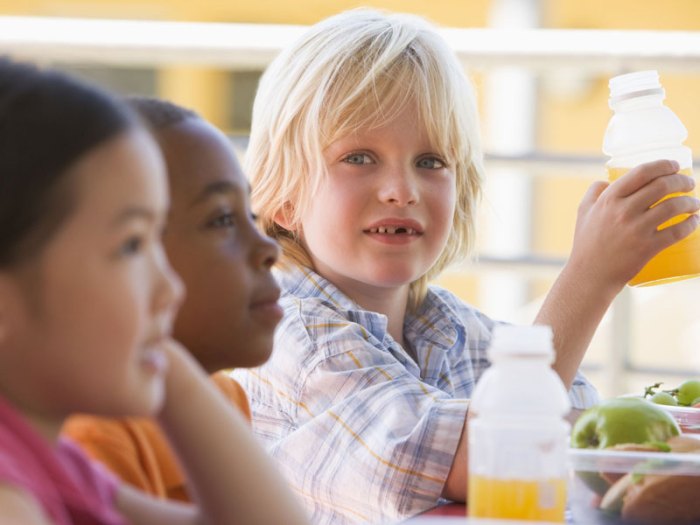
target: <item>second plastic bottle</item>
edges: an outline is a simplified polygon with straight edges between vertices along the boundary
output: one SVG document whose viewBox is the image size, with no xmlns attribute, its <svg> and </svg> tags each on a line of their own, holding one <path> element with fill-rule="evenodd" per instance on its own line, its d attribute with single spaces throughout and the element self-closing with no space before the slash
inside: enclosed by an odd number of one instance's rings
<svg viewBox="0 0 700 525">
<path fill-rule="evenodd" d="M 614 112 L 605 133 L 603 151 L 611 157 L 607 165 L 609 178 L 612 182 L 639 164 L 661 159 L 676 160 L 679 164 L 681 173 L 692 177 L 692 159 L 691 150 L 683 145 L 687 132 L 681 121 L 663 102 L 665 92 L 661 85 L 656 71 L 641 71 L 613 77 L 610 81 L 610 107 Z M 633 286 L 645 286 L 676 281 L 700 275 L 700 229 L 696 229 L 691 235 L 660 252 L 628 283 Z M 660 230 L 686 218 L 687 214 L 678 216 L 659 226 Z M 666 199 L 681 194 L 670 194 Z"/>
<path fill-rule="evenodd" d="M 563 523 L 567 492 L 567 462 L 566 453 L 570 426 L 564 417 L 570 409 L 570 403 L 563 383 L 551 367 L 554 357 L 551 328 L 544 326 L 498 326 L 494 331 L 489 353 L 492 364 L 476 385 L 470 405 L 469 446 L 468 510 L 470 517 L 501 519 L 536 520 Z"/>
</svg>

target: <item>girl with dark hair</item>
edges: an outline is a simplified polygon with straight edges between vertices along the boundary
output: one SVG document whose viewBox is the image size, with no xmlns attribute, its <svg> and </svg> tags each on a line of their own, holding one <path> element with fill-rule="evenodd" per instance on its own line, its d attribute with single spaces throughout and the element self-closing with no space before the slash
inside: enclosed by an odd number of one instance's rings
<svg viewBox="0 0 700 525">
<path fill-rule="evenodd" d="M 182 286 L 164 255 L 160 239 L 168 207 L 167 181 L 158 148 L 125 107 L 104 92 L 65 76 L 4 60 L 0 62 L 0 522 L 4 524 L 104 524 L 305 523 L 305 519 L 250 434 L 243 417 L 224 400 L 189 354 L 170 338 L 171 324 L 182 296 Z M 158 501 L 121 483 L 97 465 L 90 463 L 74 444 L 58 435 L 65 418 L 76 412 L 115 416 L 156 416 L 185 469 L 195 505 L 184 505 Z"/>
</svg>

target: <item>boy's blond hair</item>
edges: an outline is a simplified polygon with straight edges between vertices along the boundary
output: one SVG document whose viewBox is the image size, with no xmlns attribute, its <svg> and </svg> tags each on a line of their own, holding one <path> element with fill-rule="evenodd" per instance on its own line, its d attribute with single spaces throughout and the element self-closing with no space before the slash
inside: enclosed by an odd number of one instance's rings
<svg viewBox="0 0 700 525">
<path fill-rule="evenodd" d="M 480 192 L 483 169 L 475 98 L 472 87 L 455 55 L 431 25 L 419 17 L 403 14 L 390 14 L 368 9 L 356 9 L 331 17 L 315 25 L 297 42 L 285 50 L 272 62 L 261 79 L 253 109 L 253 121 L 245 168 L 251 178 L 253 207 L 266 233 L 279 241 L 283 249 L 283 261 L 313 267 L 295 226 L 286 229 L 274 221 L 282 215 L 287 225 L 299 225 L 301 216 L 326 172 L 323 153 L 330 144 L 358 130 L 375 128 L 391 120 L 409 104 L 415 104 L 430 141 L 456 173 L 457 199 L 453 226 L 444 249 L 430 270 L 411 285 L 410 308 L 415 309 L 425 297 L 428 282 L 455 260 L 468 254 L 474 239 L 475 209 Z"/>
</svg>

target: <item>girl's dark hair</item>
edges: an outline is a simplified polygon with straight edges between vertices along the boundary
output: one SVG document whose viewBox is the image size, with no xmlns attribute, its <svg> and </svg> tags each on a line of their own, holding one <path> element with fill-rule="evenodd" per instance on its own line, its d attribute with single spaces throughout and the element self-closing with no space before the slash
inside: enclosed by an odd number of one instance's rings
<svg viewBox="0 0 700 525">
<path fill-rule="evenodd" d="M 127 107 L 102 90 L 58 72 L 46 70 L 0 58 L 0 268 L 12 267 L 38 254 L 73 208 L 76 196 L 71 184 L 64 177 L 68 170 L 79 158 L 98 145 L 134 126 L 136 122 Z"/>
</svg>

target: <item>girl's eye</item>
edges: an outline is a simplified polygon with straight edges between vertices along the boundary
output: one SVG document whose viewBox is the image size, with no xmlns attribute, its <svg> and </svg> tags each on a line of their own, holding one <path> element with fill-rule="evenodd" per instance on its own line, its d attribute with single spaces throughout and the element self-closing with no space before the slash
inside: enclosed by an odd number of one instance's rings
<svg viewBox="0 0 700 525">
<path fill-rule="evenodd" d="M 447 166 L 440 158 L 434 157 L 430 157 L 425 157 L 418 160 L 417 165 L 419 168 L 432 169 L 441 169 Z"/>
<path fill-rule="evenodd" d="M 207 227 L 212 228 L 230 228 L 235 226 L 235 221 L 233 213 L 225 213 L 220 215 L 219 215 L 207 223 Z"/>
<path fill-rule="evenodd" d="M 343 162 L 350 164 L 361 165 L 368 164 L 372 163 L 372 159 L 368 154 L 362 153 L 353 153 L 343 158 Z"/>
<path fill-rule="evenodd" d="M 133 236 L 126 240 L 120 247 L 118 251 L 120 256 L 130 256 L 136 254 L 141 251 L 144 243 L 143 238 L 137 236 Z"/>
</svg>

